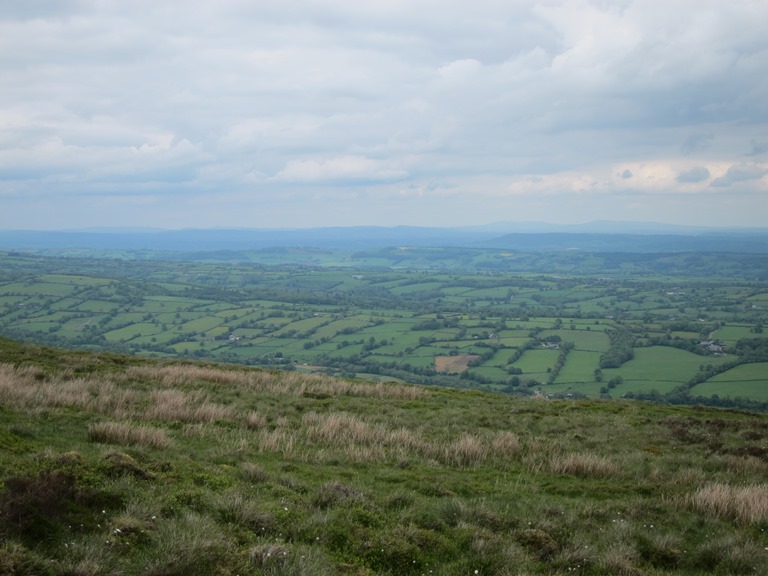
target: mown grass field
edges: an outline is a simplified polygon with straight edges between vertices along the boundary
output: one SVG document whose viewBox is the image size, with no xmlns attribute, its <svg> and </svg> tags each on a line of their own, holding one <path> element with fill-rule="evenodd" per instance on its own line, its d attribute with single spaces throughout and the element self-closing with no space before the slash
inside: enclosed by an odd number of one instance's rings
<svg viewBox="0 0 768 576">
<path fill-rule="evenodd" d="M 765 415 L 614 400 L 546 400 L 431 387 L 344 380 L 315 375 L 37 348 L 0 339 L 0 567 L 4 574 L 245 575 L 499 575 L 683 575 L 768 573 L 768 449 L 768 419 Z"/>
</svg>

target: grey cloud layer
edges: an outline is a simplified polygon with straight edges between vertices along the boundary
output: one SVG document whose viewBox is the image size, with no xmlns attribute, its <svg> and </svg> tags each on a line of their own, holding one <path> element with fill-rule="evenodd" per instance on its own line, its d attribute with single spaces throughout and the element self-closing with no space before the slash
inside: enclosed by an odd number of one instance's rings
<svg viewBox="0 0 768 576">
<path fill-rule="evenodd" d="M 768 4 L 761 0 L 735 2 L 665 1 L 479 1 L 394 0 L 161 2 L 73 1 L 0 2 L 0 199 L 7 207 L 0 226 L 51 227 L 45 216 L 63 204 L 81 209 L 71 222 L 85 226 L 83 207 L 112 224 L 183 225 L 338 225 L 341 207 L 357 223 L 457 223 L 466 218 L 483 219 L 479 201 L 492 209 L 484 220 L 499 219 L 498 213 L 513 208 L 517 219 L 653 218 L 664 198 L 705 192 L 713 204 L 713 191 L 737 190 L 743 206 L 715 207 L 701 218 L 755 219 L 756 206 L 766 206 L 768 163 L 765 141 L 768 123 L 768 40 L 761 25 L 768 20 Z M 674 198 L 664 214 L 680 221 L 691 214 Z M 280 209 L 278 215 L 264 215 L 265 203 Z M 181 214 L 177 196 L 188 199 Z"/>
</svg>

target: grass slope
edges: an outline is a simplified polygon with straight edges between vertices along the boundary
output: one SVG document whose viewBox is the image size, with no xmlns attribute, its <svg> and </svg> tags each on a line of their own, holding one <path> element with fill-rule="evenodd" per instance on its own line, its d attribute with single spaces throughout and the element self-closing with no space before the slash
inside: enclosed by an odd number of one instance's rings
<svg viewBox="0 0 768 576">
<path fill-rule="evenodd" d="M 564 401 L 520 399 L 477 392 L 339 380 L 314 375 L 159 361 L 31 347 L 0 338 L 0 574 L 251 575 L 389 574 L 494 575 L 550 574 L 555 575 L 768 574 L 768 418 L 764 415 L 644 404 L 627 401 Z"/>
</svg>

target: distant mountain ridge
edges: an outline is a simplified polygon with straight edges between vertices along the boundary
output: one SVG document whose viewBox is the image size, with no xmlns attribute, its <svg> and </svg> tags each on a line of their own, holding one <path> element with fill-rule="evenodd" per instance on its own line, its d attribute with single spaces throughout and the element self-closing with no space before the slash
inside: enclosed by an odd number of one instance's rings
<svg viewBox="0 0 768 576">
<path fill-rule="evenodd" d="M 207 251 L 212 250 L 253 250 L 281 247 L 309 247 L 329 249 L 355 250 L 405 245 L 412 246 L 456 246 L 494 248 L 524 251 L 553 251 L 576 250 L 611 252 L 727 252 L 768 253 L 768 229 L 691 227 L 639 222 L 597 222 L 575 225 L 557 225 L 541 223 L 502 223 L 488 225 L 447 228 L 408 226 L 383 227 L 367 226 L 273 229 L 214 228 L 169 230 L 156 229 L 72 230 L 46 231 L 0 230 L 0 249 L 52 249 L 75 248 L 103 250 Z"/>
</svg>

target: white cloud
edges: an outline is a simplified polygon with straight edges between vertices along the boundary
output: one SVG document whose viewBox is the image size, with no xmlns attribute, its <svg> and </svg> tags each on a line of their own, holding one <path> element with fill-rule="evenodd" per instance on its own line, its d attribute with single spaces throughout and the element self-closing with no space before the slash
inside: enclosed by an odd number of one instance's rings
<svg viewBox="0 0 768 576">
<path fill-rule="evenodd" d="M 768 167 L 756 164 L 742 164 L 744 163 L 730 166 L 725 174 L 712 181 L 711 186 L 716 187 L 729 187 L 736 184 L 742 184 L 746 182 L 751 182 L 763 179 L 768 173 Z"/>
<path fill-rule="evenodd" d="M 768 3 L 758 0 L 733 2 L 638 0 L 478 0 L 470 5 L 459 0 L 375 0 L 363 3 L 339 0 L 107 2 L 93 0 L 0 2 L 0 195 L 20 199 L 4 209 L 14 225 L 45 227 L 40 210 L 25 206 L 23 198 L 158 195 L 153 205 L 163 210 L 162 195 L 183 193 L 189 199 L 173 220 L 206 223 L 213 212 L 195 208 L 218 196 L 234 207 L 230 218 L 224 205 L 211 225 L 226 225 L 265 199 L 307 204 L 319 192 L 328 200 L 314 215 L 320 225 L 334 214 L 333 187 L 356 188 L 360 199 L 351 209 L 361 221 L 369 216 L 366 201 L 420 201 L 407 217 L 437 226 L 434 216 L 477 214 L 476 198 L 483 198 L 489 221 L 508 198 L 534 198 L 550 203 L 551 219 L 568 220 L 590 212 L 561 207 L 563 194 L 614 211 L 617 220 L 638 214 L 609 199 L 625 194 L 653 195 L 660 215 L 673 214 L 671 198 L 706 193 L 711 214 L 679 209 L 680 218 L 715 218 L 717 191 L 739 188 L 744 194 L 765 189 L 765 164 L 742 162 L 762 159 L 768 122 L 768 41 L 762 23 L 768 21 Z M 744 196 L 740 205 L 745 222 L 755 220 L 757 197 Z M 113 217 L 115 200 L 97 216 L 101 225 Z M 521 209 L 520 218 L 539 214 Z M 395 210 L 384 212 L 397 223 Z"/>
<path fill-rule="evenodd" d="M 390 181 L 404 178 L 408 175 L 407 171 L 390 166 L 384 162 L 359 156 L 345 156 L 325 159 L 301 159 L 289 161 L 284 168 L 274 177 L 275 181 L 310 183 L 314 182 L 333 181 Z"/>
</svg>

